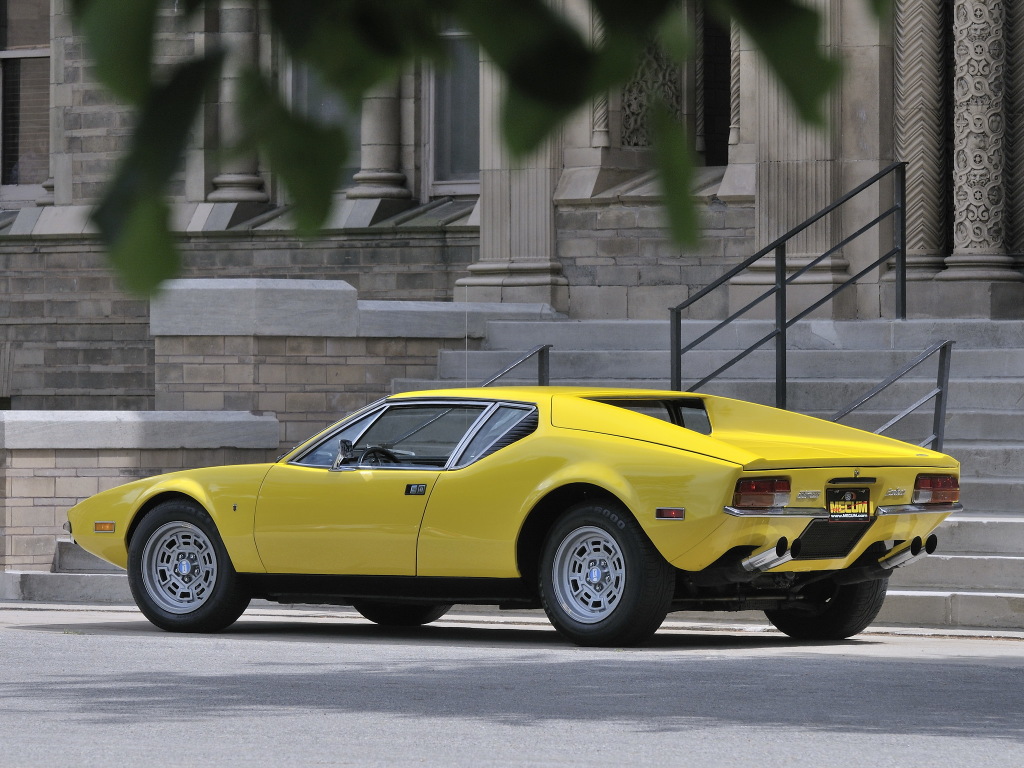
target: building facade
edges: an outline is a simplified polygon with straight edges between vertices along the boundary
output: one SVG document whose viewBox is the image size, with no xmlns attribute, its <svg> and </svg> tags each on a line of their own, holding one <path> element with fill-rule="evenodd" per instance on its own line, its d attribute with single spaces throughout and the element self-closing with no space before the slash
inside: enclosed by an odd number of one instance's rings
<svg viewBox="0 0 1024 768">
<path fill-rule="evenodd" d="M 979 0 L 896 0 L 892 17 L 879 24 L 862 2 L 808 0 L 825 18 L 821 43 L 845 63 L 845 78 L 827 100 L 830 128 L 821 131 L 800 123 L 747 39 L 707 18 L 697 0 L 680 3 L 698 36 L 694 59 L 681 66 L 650 50 L 629 82 L 574 115 L 555 138 L 526 160 L 513 160 L 502 146 L 496 124 L 501 78 L 471 40 L 455 28 L 446 32 L 453 66 L 442 71 L 419 65 L 367 95 L 357 114 L 329 95 L 312 74 L 286 60 L 252 0 L 227 0 L 179 28 L 172 3 L 165 7 L 158 47 L 161 62 L 180 60 L 219 42 L 232 52 L 220 92 L 204 106 L 171 193 L 187 278 L 248 277 L 345 280 L 366 300 L 545 303 L 572 318 L 666 318 L 666 310 L 895 159 L 908 162 L 908 269 L 911 313 L 929 316 L 1020 317 L 1024 309 L 1024 133 L 1024 19 L 1014 4 Z M 16 408 L 154 408 L 154 345 L 148 329 L 149 304 L 122 293 L 108 271 L 87 217 L 129 139 L 133 115 L 92 79 L 88 54 L 65 0 L 11 0 L 5 5 L 0 70 L 3 84 L 0 207 L 2 277 L 7 299 L 0 328 L 0 403 Z M 281 183 L 256 155 L 224 157 L 218 149 L 239 130 L 232 115 L 233 74 L 254 62 L 274 77 L 296 110 L 348 128 L 358 147 L 342 176 L 328 225 L 320 236 L 303 241 L 292 232 Z M 645 108 L 654 93 L 674 104 L 690 131 L 699 168 L 693 194 L 701 215 L 703 240 L 694 248 L 680 247 L 668 238 L 652 163 Z M 879 227 L 802 276 L 801 288 L 813 296 L 856 273 L 891 247 L 892 231 Z M 837 317 L 880 317 L 893 312 L 886 268 L 871 273 L 828 312 Z M 854 226 L 846 214 L 825 219 L 790 244 L 789 269 L 795 270 L 842 239 Z M 767 263 L 735 278 L 728 290 L 693 309 L 694 317 L 721 317 L 752 291 L 773 284 L 773 266 Z M 584 0 L 555 0 L 560 9 L 596 42 L 602 35 L 601 20 Z M 884 189 L 860 196 L 854 207 L 871 216 L 892 203 Z"/>
</svg>

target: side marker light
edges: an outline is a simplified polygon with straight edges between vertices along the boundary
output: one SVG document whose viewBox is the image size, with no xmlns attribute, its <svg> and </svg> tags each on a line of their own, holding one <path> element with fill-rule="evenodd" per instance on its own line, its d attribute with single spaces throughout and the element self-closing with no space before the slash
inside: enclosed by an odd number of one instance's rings
<svg viewBox="0 0 1024 768">
<path fill-rule="evenodd" d="M 655 519 L 660 519 L 685 520 L 685 508 L 657 508 L 655 512 Z"/>
</svg>

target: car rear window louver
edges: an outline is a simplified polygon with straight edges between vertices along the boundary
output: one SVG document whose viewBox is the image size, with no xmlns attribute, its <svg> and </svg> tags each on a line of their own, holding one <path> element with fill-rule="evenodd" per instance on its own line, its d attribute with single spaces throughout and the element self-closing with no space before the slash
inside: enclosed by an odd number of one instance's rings
<svg viewBox="0 0 1024 768">
<path fill-rule="evenodd" d="M 481 459 L 494 453 L 506 447 L 531 434 L 537 429 L 538 423 L 538 416 L 535 411 L 522 420 L 502 436 L 483 453 L 479 456 L 477 460 Z"/>
</svg>

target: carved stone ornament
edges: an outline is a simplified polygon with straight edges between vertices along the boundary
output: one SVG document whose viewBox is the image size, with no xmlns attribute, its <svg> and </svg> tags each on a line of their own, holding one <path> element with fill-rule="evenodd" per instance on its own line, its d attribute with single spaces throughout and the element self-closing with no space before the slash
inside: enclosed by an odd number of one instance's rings
<svg viewBox="0 0 1024 768">
<path fill-rule="evenodd" d="M 1005 167 L 1005 7 L 1002 0 L 956 0 L 953 17 L 955 70 L 953 86 L 954 114 L 953 180 L 954 184 L 953 255 L 946 261 L 948 269 L 937 277 L 943 279 L 1021 280 L 1024 276 L 1012 269 L 1013 259 L 1007 255 L 1005 223 L 1006 206 Z"/>
<path fill-rule="evenodd" d="M 682 99 L 683 89 L 681 68 L 678 64 L 667 57 L 658 45 L 652 42 L 646 49 L 636 74 L 623 88 L 622 99 L 622 147 L 648 147 L 651 143 L 649 120 L 649 107 L 659 98 L 672 109 L 674 117 L 682 121 Z"/>
<path fill-rule="evenodd" d="M 955 202 L 954 239 L 955 249 L 1001 250 L 1005 247 L 1003 219 L 1005 204 L 1003 185 L 1004 151 L 1004 124 L 1003 107 L 1005 51 L 1002 20 L 1004 4 L 998 0 L 959 2 L 955 8 L 954 27 L 956 66 L 954 84 L 955 115 L 954 132 L 954 162 Z"/>
</svg>

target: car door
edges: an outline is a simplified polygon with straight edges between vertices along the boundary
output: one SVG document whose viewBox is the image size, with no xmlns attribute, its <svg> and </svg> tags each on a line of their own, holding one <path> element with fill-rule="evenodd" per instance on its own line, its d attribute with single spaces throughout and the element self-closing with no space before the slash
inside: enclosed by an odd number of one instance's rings
<svg viewBox="0 0 1024 768">
<path fill-rule="evenodd" d="M 260 490 L 255 519 L 255 541 L 264 565 L 269 573 L 416 575 L 416 541 L 427 500 L 441 471 L 487 404 L 433 402 L 393 405 L 369 415 L 335 433 L 290 463 L 274 465 Z M 346 446 L 339 456 L 336 447 L 344 441 Z"/>
</svg>

